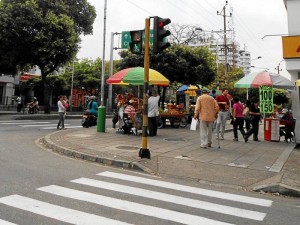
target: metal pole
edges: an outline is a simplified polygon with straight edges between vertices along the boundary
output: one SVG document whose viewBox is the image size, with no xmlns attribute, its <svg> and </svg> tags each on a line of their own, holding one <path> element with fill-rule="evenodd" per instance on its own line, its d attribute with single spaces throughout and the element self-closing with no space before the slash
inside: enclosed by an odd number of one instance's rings
<svg viewBox="0 0 300 225">
<path fill-rule="evenodd" d="M 69 103 L 71 113 L 72 112 L 73 102 L 73 90 L 74 76 L 74 61 L 76 60 L 73 60 L 72 70 L 71 85 L 71 89 Z"/>
<path fill-rule="evenodd" d="M 104 20 L 103 37 L 103 50 L 102 61 L 102 65 L 101 82 L 101 103 L 100 101 L 101 106 L 104 106 L 105 103 L 104 98 L 105 93 L 104 91 L 105 69 L 105 44 L 106 38 L 105 40 L 106 34 L 106 18 L 107 4 L 107 0 L 105 0 L 104 9 Z"/>
<path fill-rule="evenodd" d="M 110 56 L 110 62 L 109 73 L 109 77 L 111 77 L 113 73 L 113 56 L 114 40 L 114 32 L 111 32 L 111 39 Z M 109 84 L 108 97 L 108 102 L 107 107 L 108 105 L 108 112 L 112 112 L 112 86 L 113 85 Z"/>
<path fill-rule="evenodd" d="M 99 108 L 98 109 L 97 128 L 97 132 L 105 132 L 105 131 L 106 111 L 104 97 L 105 92 L 104 88 L 105 72 L 105 45 L 106 27 L 106 18 L 107 4 L 107 0 L 105 0 L 104 7 L 104 20 L 103 39 L 103 47 L 102 64 L 101 83 L 101 94 L 100 99 L 101 99 Z"/>
<path fill-rule="evenodd" d="M 148 17 L 145 21 L 145 42 L 144 63 L 144 83 L 143 104 L 143 119 L 142 140 L 142 146 L 139 152 L 139 157 L 144 158 L 149 158 L 150 160 L 150 151 L 147 147 L 147 139 L 148 119 L 148 100 L 147 96 L 148 92 L 149 74 L 149 52 L 150 24 L 150 20 Z"/>
<path fill-rule="evenodd" d="M 223 9 L 224 25 L 224 45 L 225 51 L 224 49 L 225 61 L 225 76 L 226 78 L 227 70 L 227 44 L 226 29 L 226 4 Z"/>
</svg>

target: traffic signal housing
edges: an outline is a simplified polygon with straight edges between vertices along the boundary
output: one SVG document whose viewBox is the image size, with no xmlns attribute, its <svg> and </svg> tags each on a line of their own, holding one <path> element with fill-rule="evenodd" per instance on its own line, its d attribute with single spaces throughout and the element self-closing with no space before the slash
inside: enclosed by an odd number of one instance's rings
<svg viewBox="0 0 300 225">
<path fill-rule="evenodd" d="M 171 20 L 168 18 L 161 18 L 157 16 L 155 16 L 154 19 L 154 26 L 153 30 L 154 30 L 153 36 L 154 34 L 153 41 L 153 53 L 156 54 L 161 52 L 165 49 L 171 46 L 170 45 L 170 44 L 165 38 L 171 34 L 171 32 L 170 31 L 165 29 L 164 27 L 170 23 L 171 23 Z"/>
<path fill-rule="evenodd" d="M 135 54 L 142 54 L 143 46 L 143 42 L 142 38 L 143 34 L 143 30 L 138 30 L 134 31 L 130 31 L 131 41 L 130 45 L 129 43 L 130 49 L 130 51 Z"/>
</svg>

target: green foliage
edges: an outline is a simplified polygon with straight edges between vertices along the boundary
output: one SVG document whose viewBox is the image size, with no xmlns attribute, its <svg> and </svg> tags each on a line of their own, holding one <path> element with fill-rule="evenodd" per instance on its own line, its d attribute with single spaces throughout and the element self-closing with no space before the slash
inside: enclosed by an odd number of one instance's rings
<svg viewBox="0 0 300 225">
<path fill-rule="evenodd" d="M 216 69 L 215 58 L 207 48 L 200 47 L 194 48 L 186 46 L 173 45 L 162 53 L 155 55 L 151 55 L 150 62 L 150 68 L 154 69 L 160 72 L 172 82 L 176 81 L 181 83 L 192 84 L 196 84 L 207 85 L 211 83 L 216 75 Z M 122 58 L 121 62 L 116 66 L 119 70 L 131 67 L 139 66 L 143 67 L 144 62 L 143 60 L 143 56 L 136 55 L 123 51 L 120 55 Z"/>
<path fill-rule="evenodd" d="M 51 1 L 45 0 L 2 0 L 0 3 L 0 63 L 0 72 L 4 73 L 17 74 L 17 68 L 22 71 L 28 65 L 37 65 L 41 69 L 45 101 L 45 112 L 48 113 L 49 97 L 46 92 L 48 91 L 46 80 L 46 76 L 64 65 L 69 61 L 75 58 L 79 47 L 80 40 L 79 36 L 81 33 L 86 34 L 92 33 L 92 26 L 96 15 L 94 7 L 89 4 L 86 0 L 76 0 L 76 2 L 69 0 L 55 0 Z"/>
</svg>

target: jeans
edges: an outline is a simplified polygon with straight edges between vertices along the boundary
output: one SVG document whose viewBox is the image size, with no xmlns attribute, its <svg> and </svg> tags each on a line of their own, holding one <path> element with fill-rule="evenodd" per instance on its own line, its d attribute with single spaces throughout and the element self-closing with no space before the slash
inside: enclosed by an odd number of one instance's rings
<svg viewBox="0 0 300 225">
<path fill-rule="evenodd" d="M 244 123 L 244 118 L 238 117 L 237 117 L 233 124 L 233 128 L 234 136 L 235 139 L 238 139 L 238 134 L 237 130 L 239 129 L 242 135 L 244 136 L 245 134 L 244 127 L 243 129 Z"/>
<path fill-rule="evenodd" d="M 59 120 L 57 126 L 57 130 L 58 128 L 59 130 L 60 124 L 63 129 L 64 127 L 64 114 L 66 113 L 62 112 L 59 112 Z"/>
<path fill-rule="evenodd" d="M 218 114 L 216 129 L 217 135 L 220 131 L 220 126 L 221 128 L 221 138 L 224 138 L 225 128 L 226 123 L 229 112 L 227 111 L 220 111 Z"/>
</svg>

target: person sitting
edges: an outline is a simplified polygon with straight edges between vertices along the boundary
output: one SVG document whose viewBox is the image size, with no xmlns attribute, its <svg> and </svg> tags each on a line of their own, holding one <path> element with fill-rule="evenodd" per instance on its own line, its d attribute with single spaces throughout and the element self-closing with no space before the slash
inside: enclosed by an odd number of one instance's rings
<svg viewBox="0 0 300 225">
<path fill-rule="evenodd" d="M 123 118 L 126 119 L 130 120 L 130 123 L 131 121 L 133 128 L 132 126 L 131 131 L 135 134 L 133 135 L 137 135 L 136 120 L 135 121 L 136 114 L 136 110 L 134 106 L 133 105 L 136 101 L 135 102 L 132 98 L 131 100 L 129 100 L 128 104 L 125 108 L 124 110 L 124 114 Z M 125 121 L 124 122 L 125 124 Z"/>
<path fill-rule="evenodd" d="M 33 101 L 28 104 L 29 108 L 29 112 L 30 114 L 37 113 L 39 110 L 39 106 L 38 101 L 36 97 L 35 98 L 34 96 Z"/>
<path fill-rule="evenodd" d="M 87 107 L 87 111 L 91 114 L 97 117 L 98 109 L 98 104 L 96 100 L 96 97 L 95 96 L 91 96 L 90 99 L 90 100 Z"/>
<path fill-rule="evenodd" d="M 288 109 L 283 109 L 282 112 L 284 114 L 280 120 L 281 124 L 285 125 L 284 126 L 284 127 L 280 129 L 280 136 L 284 136 L 285 138 L 285 140 L 287 143 L 289 139 L 290 141 L 294 137 L 295 121 L 293 117 L 290 113 Z"/>
</svg>

